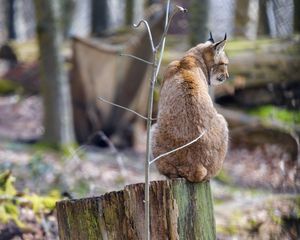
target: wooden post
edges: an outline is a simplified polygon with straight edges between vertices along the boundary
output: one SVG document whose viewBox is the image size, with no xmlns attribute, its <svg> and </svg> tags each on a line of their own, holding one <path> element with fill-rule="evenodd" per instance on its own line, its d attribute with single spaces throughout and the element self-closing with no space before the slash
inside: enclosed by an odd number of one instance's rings
<svg viewBox="0 0 300 240">
<path fill-rule="evenodd" d="M 144 184 L 133 184 L 125 187 L 124 191 L 113 192 L 97 197 L 83 199 L 62 201 L 57 203 L 57 214 L 59 233 L 60 240 L 105 240 L 114 240 L 131 239 L 136 240 L 143 239 L 144 227 Z M 215 224 L 213 212 L 213 205 L 211 191 L 209 182 L 201 183 L 190 183 L 182 179 L 158 181 L 151 182 L 150 189 L 150 203 L 151 239 L 159 240 L 162 239 L 182 239 L 187 240 L 216 239 Z"/>
</svg>

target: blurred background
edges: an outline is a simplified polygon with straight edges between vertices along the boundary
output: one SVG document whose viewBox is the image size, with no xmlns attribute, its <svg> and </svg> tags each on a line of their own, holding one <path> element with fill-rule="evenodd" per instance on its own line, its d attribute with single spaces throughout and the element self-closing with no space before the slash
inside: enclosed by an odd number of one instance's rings
<svg viewBox="0 0 300 240">
<path fill-rule="evenodd" d="M 100 101 L 98 96 L 146 115 L 150 70 L 147 65 L 119 54 L 131 54 L 146 59 L 151 59 L 150 43 L 144 28 L 132 29 L 132 24 L 143 18 L 149 21 L 156 44 L 163 31 L 166 1 L 160 0 L 0 0 L 0 239 L 58 239 L 54 205 L 58 199 L 85 197 L 122 189 L 125 185 L 144 181 L 144 158 L 146 146 L 146 126 L 145 121 L 128 112 Z M 222 40 L 226 31 L 229 40 L 225 49 L 229 59 L 230 80 L 210 91 L 219 112 L 224 115 L 230 125 L 230 148 L 222 171 L 212 182 L 218 239 L 300 239 L 300 233 L 300 164 L 299 151 L 300 115 L 300 0 L 172 0 L 172 9 L 176 3 L 188 9 L 187 15 L 178 14 L 172 23 L 167 39 L 165 52 L 155 94 L 154 119 L 157 112 L 161 76 L 168 63 L 181 57 L 190 47 L 207 40 L 211 30 L 215 40 Z M 152 166 L 151 180 L 164 179 Z"/>
</svg>

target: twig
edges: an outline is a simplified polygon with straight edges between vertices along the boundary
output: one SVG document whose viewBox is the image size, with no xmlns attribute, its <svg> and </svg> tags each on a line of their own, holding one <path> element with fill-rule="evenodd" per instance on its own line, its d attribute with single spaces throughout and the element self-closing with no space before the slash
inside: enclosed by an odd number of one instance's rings
<svg viewBox="0 0 300 240">
<path fill-rule="evenodd" d="M 142 22 L 143 23 L 144 23 L 148 32 L 150 42 L 151 46 L 153 52 L 156 52 L 156 48 L 154 46 L 152 35 L 149 25 L 147 21 L 143 19 L 144 20 L 142 20 L 137 24 L 133 24 L 133 27 L 138 28 Z"/>
<path fill-rule="evenodd" d="M 106 135 L 103 131 L 99 131 L 97 134 L 101 137 L 101 139 L 107 143 L 109 147 L 112 152 L 112 153 L 116 155 L 118 165 L 120 169 L 120 172 L 125 181 L 126 181 L 127 172 L 125 167 L 124 164 L 123 156 L 117 149 L 114 144 Z M 126 185 L 126 182 L 125 183 Z"/>
<path fill-rule="evenodd" d="M 133 110 L 123 106 L 113 103 L 107 100 L 102 97 L 98 97 L 98 99 L 104 102 L 114 106 L 117 107 L 121 108 L 122 109 L 127 110 L 135 114 L 145 120 L 149 119 L 148 118 L 144 116 Z M 151 118 L 152 121 L 156 121 L 158 119 L 156 118 Z"/>
<path fill-rule="evenodd" d="M 69 159 L 68 157 L 66 161 L 67 163 L 72 162 L 73 164 L 74 159 L 76 163 L 80 162 L 81 160 L 79 156 L 78 155 L 79 152 L 83 150 L 85 150 L 83 149 L 87 146 L 84 144 L 74 150 L 73 147 L 71 147 L 67 148 L 67 149 L 71 155 L 70 155 Z"/>
<path fill-rule="evenodd" d="M 153 65 L 153 63 L 149 61 L 143 59 L 130 54 L 125 54 L 121 53 L 120 56 L 124 56 L 133 58 L 137 60 L 141 61 L 150 65 Z"/>
<path fill-rule="evenodd" d="M 120 108 L 131 112 L 135 114 L 145 120 L 149 119 L 148 118 L 144 116 L 133 110 L 123 106 L 113 103 L 101 97 L 98 97 L 98 99 L 102 101 L 112 105 Z"/>
<path fill-rule="evenodd" d="M 151 164 L 163 157 L 167 156 L 168 155 L 184 148 L 194 143 L 200 139 L 206 132 L 206 130 L 204 130 L 198 137 L 184 145 L 183 145 L 168 152 L 162 154 L 158 156 L 151 161 L 150 160 L 150 164 Z"/>
<path fill-rule="evenodd" d="M 50 239 L 51 237 L 51 235 L 49 223 L 48 223 L 46 218 L 45 217 L 44 212 L 43 214 L 41 210 L 40 212 L 41 218 L 41 225 L 44 231 L 46 239 Z"/>
</svg>

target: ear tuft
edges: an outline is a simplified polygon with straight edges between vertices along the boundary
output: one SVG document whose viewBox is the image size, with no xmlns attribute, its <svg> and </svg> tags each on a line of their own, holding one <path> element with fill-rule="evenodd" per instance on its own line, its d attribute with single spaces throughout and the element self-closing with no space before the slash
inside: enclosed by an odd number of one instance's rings
<svg viewBox="0 0 300 240">
<path fill-rule="evenodd" d="M 210 31 L 210 35 L 208 40 L 206 41 L 211 41 L 209 42 L 214 43 L 214 40 L 212 36 L 212 33 Z"/>
</svg>

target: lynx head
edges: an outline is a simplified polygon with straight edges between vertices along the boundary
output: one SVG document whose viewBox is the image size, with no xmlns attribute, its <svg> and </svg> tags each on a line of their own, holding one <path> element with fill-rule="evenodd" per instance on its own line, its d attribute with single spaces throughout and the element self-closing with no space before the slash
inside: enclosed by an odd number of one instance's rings
<svg viewBox="0 0 300 240">
<path fill-rule="evenodd" d="M 204 55 L 205 61 L 207 64 L 209 75 L 208 84 L 211 85 L 218 85 L 225 81 L 225 80 L 229 78 L 228 69 L 227 70 L 229 61 L 224 51 L 224 49 L 226 42 L 227 37 L 225 33 L 225 35 L 224 39 L 218 42 L 214 42 L 213 38 L 211 33 L 210 32 L 210 37 L 208 41 L 205 43 L 206 47 L 206 52 Z"/>
</svg>

